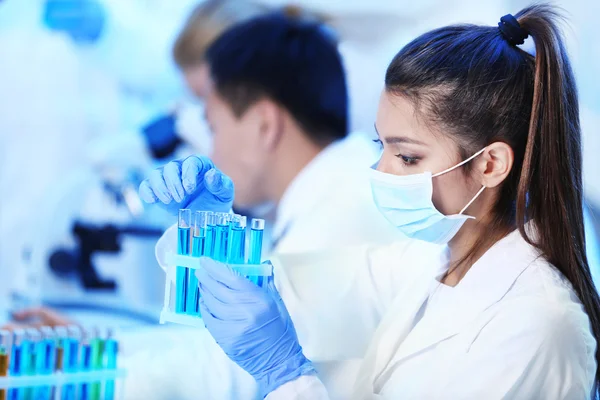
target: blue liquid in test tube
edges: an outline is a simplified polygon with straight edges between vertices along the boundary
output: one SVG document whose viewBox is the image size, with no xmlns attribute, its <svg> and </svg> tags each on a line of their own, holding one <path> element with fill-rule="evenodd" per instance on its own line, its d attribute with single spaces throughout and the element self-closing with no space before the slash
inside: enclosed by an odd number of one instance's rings
<svg viewBox="0 0 600 400">
<path fill-rule="evenodd" d="M 229 242 L 227 250 L 227 262 L 231 264 L 244 264 L 245 260 L 245 240 L 246 218 L 245 216 L 236 215 L 233 216 L 229 235 Z"/>
<path fill-rule="evenodd" d="M 213 258 L 214 254 L 214 248 L 216 229 L 217 217 L 215 213 L 211 212 L 207 212 L 207 224 L 205 241 L 203 255 L 207 257 Z"/>
<path fill-rule="evenodd" d="M 113 330 L 109 330 L 107 336 L 105 343 L 105 365 L 106 369 L 111 370 L 115 370 L 117 366 L 118 342 L 114 338 Z M 106 382 L 104 394 L 104 400 L 114 400 L 115 396 L 115 383 L 112 379 Z"/>
<path fill-rule="evenodd" d="M 70 326 L 68 329 L 68 333 L 67 337 L 63 339 L 63 373 L 74 373 L 79 371 L 79 354 L 80 342 L 82 335 L 80 328 L 76 326 Z M 76 400 L 76 386 L 73 384 L 65 384 L 61 391 L 61 400 Z"/>
<path fill-rule="evenodd" d="M 36 370 L 39 375 L 51 375 L 54 371 L 56 364 L 56 332 L 51 328 L 47 326 L 40 328 L 41 338 L 38 344 L 36 359 Z M 49 386 L 42 386 L 37 388 L 34 396 L 36 400 L 44 400 L 53 398 L 52 394 L 53 388 Z"/>
<path fill-rule="evenodd" d="M 22 364 L 23 360 L 23 349 L 25 348 L 24 343 L 25 331 L 21 329 L 15 329 L 13 333 L 13 342 L 11 354 L 9 360 L 9 376 L 21 376 L 23 373 L 23 368 Z M 8 389 L 8 400 L 20 400 L 20 393 L 22 389 Z"/>
<path fill-rule="evenodd" d="M 25 352 L 22 353 L 22 357 L 26 357 L 22 363 L 24 375 L 31 376 L 35 376 L 37 372 L 38 359 L 42 363 L 44 362 L 45 354 L 44 344 L 42 340 L 42 336 L 37 329 L 29 328 L 31 329 L 26 329 L 26 333 L 27 345 L 29 348 L 28 354 L 25 356 Z M 26 387 L 22 389 L 21 396 L 21 400 L 33 400 L 37 388 L 31 387 Z"/>
<path fill-rule="evenodd" d="M 178 236 L 178 255 L 190 255 L 191 214 L 191 210 L 187 209 L 179 209 Z M 188 268 L 181 266 L 176 266 L 176 284 L 175 313 L 186 313 L 186 306 L 188 286 Z"/>
<path fill-rule="evenodd" d="M 81 372 L 86 372 L 91 371 L 92 367 L 92 349 L 90 341 L 91 337 L 90 332 L 84 329 L 82 333 L 81 346 L 81 354 L 79 366 Z M 91 391 L 91 387 L 89 383 L 82 383 L 79 395 L 78 400 L 90 400 Z"/>
<path fill-rule="evenodd" d="M 229 232 L 229 219 L 228 214 L 223 213 L 219 213 L 217 216 L 217 225 L 215 231 L 215 237 L 213 257 L 216 261 L 225 262 L 227 261 L 227 248 Z"/>
<path fill-rule="evenodd" d="M 199 257 L 203 255 L 207 224 L 208 212 L 202 211 L 197 211 L 194 216 L 194 225 L 192 237 L 192 248 L 191 255 L 194 257 Z M 199 297 L 200 295 L 198 285 L 198 281 L 195 275 L 195 269 L 189 269 L 189 275 L 188 279 L 189 285 L 187 296 L 186 314 L 198 316 L 200 312 L 199 307 Z"/>
<path fill-rule="evenodd" d="M 265 221 L 262 219 L 252 219 L 251 224 L 249 244 L 249 251 L 248 264 L 260 264 L 262 256 L 262 248 L 264 228 Z M 256 277 L 254 281 L 257 285 L 262 286 L 264 282 L 263 277 Z"/>
</svg>

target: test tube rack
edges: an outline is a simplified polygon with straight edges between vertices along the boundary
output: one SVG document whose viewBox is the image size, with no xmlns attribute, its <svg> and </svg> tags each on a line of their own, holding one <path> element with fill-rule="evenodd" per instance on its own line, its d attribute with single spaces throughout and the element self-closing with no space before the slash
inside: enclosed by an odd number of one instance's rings
<svg viewBox="0 0 600 400">
<path fill-rule="evenodd" d="M 195 277 L 195 270 L 202 268 L 200 257 L 209 257 L 218 261 L 225 262 L 230 268 L 259 286 L 265 286 L 267 278 L 274 273 L 270 263 L 261 263 L 262 230 L 264 229 L 264 220 L 253 219 L 249 234 L 246 236 L 246 218 L 238 215 L 220 213 L 198 212 L 208 214 L 195 220 L 201 221 L 202 226 L 194 226 L 193 234 L 206 231 L 203 250 L 197 250 L 190 234 L 178 234 L 178 253 L 170 252 L 166 254 L 167 272 L 165 283 L 164 305 L 160 315 L 160 324 L 168 322 L 197 327 L 205 327 L 197 305 L 197 299 L 193 297 L 196 304 L 190 302 L 190 296 L 197 291 L 197 281 Z M 191 224 L 190 210 L 180 210 L 180 227 Z M 213 238 L 209 237 L 213 226 L 215 230 Z M 222 241 L 220 235 L 224 235 L 228 238 Z M 229 236 L 225 233 L 224 226 L 228 230 Z M 181 307 L 185 301 L 187 306 Z"/>
<path fill-rule="evenodd" d="M 100 337 L 98 329 L 88 330 L 73 326 L 68 328 L 64 327 L 32 329 L 17 329 L 13 332 L 0 330 L 0 355 L 4 356 L 0 368 L 0 400 L 12 399 L 25 400 L 113 400 L 122 399 L 124 395 L 123 388 L 126 370 L 117 368 L 118 342 L 113 338 L 111 329 L 105 337 Z M 88 348 L 90 354 L 95 354 L 90 359 L 89 365 L 85 366 L 84 348 Z"/>
</svg>

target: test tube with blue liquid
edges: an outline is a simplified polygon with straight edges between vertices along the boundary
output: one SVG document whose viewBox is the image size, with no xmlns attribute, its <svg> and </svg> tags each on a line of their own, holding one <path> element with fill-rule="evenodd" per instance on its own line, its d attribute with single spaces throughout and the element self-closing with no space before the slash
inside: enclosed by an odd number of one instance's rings
<svg viewBox="0 0 600 400">
<path fill-rule="evenodd" d="M 217 223 L 215 233 L 215 237 L 213 259 L 217 261 L 223 262 L 227 262 L 227 248 L 229 232 L 229 218 L 228 214 L 224 213 L 217 213 Z"/>
<path fill-rule="evenodd" d="M 237 214 L 233 216 L 231 223 L 227 251 L 227 262 L 231 264 L 245 264 L 245 239 L 246 217 Z"/>
<path fill-rule="evenodd" d="M 91 371 L 92 367 L 92 354 L 91 333 L 86 329 L 82 329 L 81 334 L 81 346 L 79 367 L 81 372 L 87 372 Z M 80 392 L 77 400 L 91 400 L 91 387 L 89 383 L 82 383 L 80 387 Z"/>
<path fill-rule="evenodd" d="M 207 231 L 207 225 L 209 213 L 205 211 L 197 211 L 194 216 L 194 225 L 192 237 L 192 248 L 191 255 L 194 257 L 200 257 L 204 255 L 205 247 L 205 242 Z M 199 293 L 198 281 L 195 275 L 195 269 L 189 269 L 188 274 L 189 272 L 188 280 L 189 284 L 187 296 L 186 314 L 199 316 L 200 312 L 199 305 L 200 291 Z"/>
<path fill-rule="evenodd" d="M 114 337 L 114 332 L 109 329 L 106 336 L 105 345 L 104 364 L 106 369 L 111 370 L 116 370 L 117 366 L 118 344 Z M 104 400 L 114 400 L 115 396 L 115 382 L 112 380 L 107 380 L 105 387 L 104 396 Z"/>
<path fill-rule="evenodd" d="M 252 264 L 256 265 L 261 263 L 263 238 L 265 222 L 264 219 L 252 219 L 251 221 L 249 245 L 249 251 L 248 264 Z M 263 277 L 257 277 L 250 279 L 259 286 L 263 286 Z"/>
<path fill-rule="evenodd" d="M 23 343 L 28 346 L 29 350 L 28 353 L 23 361 L 23 365 L 24 375 L 29 376 L 35 376 L 37 372 L 37 365 L 40 358 L 42 363 L 43 361 L 45 353 L 44 351 L 42 337 L 39 331 L 36 329 L 31 328 L 26 330 L 26 342 Z M 21 400 L 33 400 L 34 392 L 36 392 L 33 387 L 26 387 L 22 389 L 22 393 Z"/>
<path fill-rule="evenodd" d="M 204 256 L 212 258 L 214 254 L 215 244 L 215 239 L 217 219 L 217 215 L 213 212 L 208 211 L 207 214 L 207 221 L 206 234 L 204 246 L 203 255 Z"/>
<path fill-rule="evenodd" d="M 67 329 L 67 336 L 62 341 L 62 369 L 64 373 L 74 373 L 79 371 L 79 356 L 80 342 L 82 337 L 82 333 L 79 327 L 75 326 L 69 326 Z M 73 384 L 65 384 L 61 391 L 61 400 L 76 400 L 76 386 Z"/>
<path fill-rule="evenodd" d="M 178 234 L 178 255 L 186 255 L 186 256 L 190 254 L 191 219 L 191 210 L 187 209 L 179 209 Z M 181 266 L 177 266 L 176 271 L 176 282 L 175 313 L 186 313 L 186 307 L 188 287 L 189 284 L 188 279 L 189 275 L 188 268 Z"/>
<path fill-rule="evenodd" d="M 0 330 L 0 377 L 5 377 L 8 375 L 9 365 L 12 343 L 12 332 L 5 330 Z M 6 389 L 0 389 L 0 400 L 7 400 L 7 393 Z"/>
<path fill-rule="evenodd" d="M 40 327 L 41 338 L 37 344 L 36 357 L 36 370 L 38 375 L 50 375 L 54 372 L 56 364 L 56 356 L 57 352 L 56 347 L 56 332 L 51 328 L 46 326 L 41 328 Z M 53 388 L 49 386 L 42 386 L 37 388 L 36 387 L 35 398 L 37 400 L 54 398 L 52 397 Z"/>
<path fill-rule="evenodd" d="M 28 344 L 25 338 L 25 331 L 21 329 L 15 329 L 13 332 L 13 341 L 12 350 L 10 356 L 9 374 L 16 377 L 20 376 L 24 373 L 23 368 L 23 361 L 28 358 Z M 20 395 L 22 389 L 16 388 L 8 390 L 8 400 L 20 400 L 21 396 Z"/>
</svg>

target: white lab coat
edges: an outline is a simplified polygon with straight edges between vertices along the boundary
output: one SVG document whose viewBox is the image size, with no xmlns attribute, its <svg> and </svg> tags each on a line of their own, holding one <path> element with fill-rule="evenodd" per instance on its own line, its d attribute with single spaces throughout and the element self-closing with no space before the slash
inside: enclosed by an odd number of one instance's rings
<svg viewBox="0 0 600 400">
<path fill-rule="evenodd" d="M 431 296 L 440 285 L 439 279 L 447 269 L 447 260 L 432 247 L 428 248 L 419 242 L 405 242 L 382 248 L 363 248 L 336 254 L 278 256 L 273 259 L 278 287 L 293 319 L 306 355 L 317 362 L 345 359 L 347 366 L 333 387 L 325 387 L 317 377 L 305 377 L 281 386 L 266 398 L 272 400 L 348 398 L 361 399 L 589 399 L 596 368 L 595 354 L 596 344 L 590 330 L 589 320 L 570 284 L 558 270 L 541 258 L 536 250 L 525 242 L 517 231 L 496 244 L 481 258 L 443 301 Z M 368 340 L 368 349 L 364 358 L 361 354 Z"/>
</svg>

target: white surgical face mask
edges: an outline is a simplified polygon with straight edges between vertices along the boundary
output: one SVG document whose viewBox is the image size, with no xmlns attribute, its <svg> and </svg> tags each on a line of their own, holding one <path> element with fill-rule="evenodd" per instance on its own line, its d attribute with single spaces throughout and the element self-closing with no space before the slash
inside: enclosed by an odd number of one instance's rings
<svg viewBox="0 0 600 400">
<path fill-rule="evenodd" d="M 447 173 L 463 165 L 484 152 L 484 148 L 466 160 L 448 169 L 433 175 L 429 172 L 402 176 L 388 174 L 372 169 L 371 182 L 372 192 L 375 203 L 380 212 L 393 224 L 408 237 L 438 244 L 446 244 L 452 239 L 467 220 L 475 217 L 462 214 L 471 205 L 484 190 L 484 185 L 467 205 L 458 214 L 446 216 L 437 210 L 432 201 L 433 188 L 432 179 L 436 177 Z"/>
</svg>

